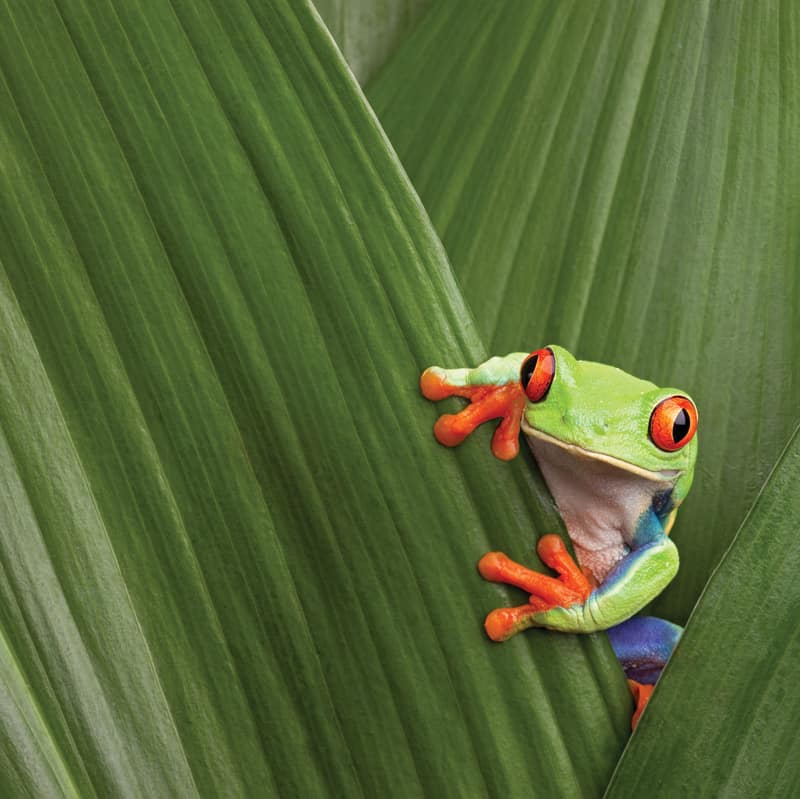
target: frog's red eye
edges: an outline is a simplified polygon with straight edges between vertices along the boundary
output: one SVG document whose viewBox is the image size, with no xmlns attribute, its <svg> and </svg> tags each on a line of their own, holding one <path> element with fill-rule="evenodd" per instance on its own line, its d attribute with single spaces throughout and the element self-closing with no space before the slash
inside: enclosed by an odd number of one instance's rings
<svg viewBox="0 0 800 799">
<path fill-rule="evenodd" d="M 659 449 L 670 452 L 678 450 L 687 444 L 695 435 L 698 421 L 697 411 L 691 400 L 683 396 L 674 396 L 663 400 L 655 407 L 651 415 L 649 429 L 650 438 Z"/>
<path fill-rule="evenodd" d="M 550 348 L 544 348 L 532 352 L 525 360 L 522 365 L 520 375 L 521 383 L 527 397 L 532 402 L 539 402 L 545 397 L 551 385 L 555 371 L 555 356 Z"/>
</svg>

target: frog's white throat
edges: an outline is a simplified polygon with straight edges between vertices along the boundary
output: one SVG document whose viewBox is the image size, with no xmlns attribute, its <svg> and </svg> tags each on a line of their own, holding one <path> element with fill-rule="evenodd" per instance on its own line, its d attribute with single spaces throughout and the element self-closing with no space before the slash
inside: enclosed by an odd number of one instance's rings
<svg viewBox="0 0 800 799">
<path fill-rule="evenodd" d="M 578 446 L 563 442 L 529 426 L 523 418 L 522 427 L 530 447 L 563 519 L 580 565 L 589 568 L 598 583 L 602 582 L 617 562 L 629 552 L 640 518 L 651 506 L 654 496 L 673 487 L 680 472 L 674 470 L 653 472 L 606 455 L 586 450 Z"/>
</svg>

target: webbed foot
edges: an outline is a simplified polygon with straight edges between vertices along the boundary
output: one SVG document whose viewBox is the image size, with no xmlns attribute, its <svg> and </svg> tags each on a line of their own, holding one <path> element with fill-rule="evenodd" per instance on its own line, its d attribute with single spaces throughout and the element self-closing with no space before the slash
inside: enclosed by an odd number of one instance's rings
<svg viewBox="0 0 800 799">
<path fill-rule="evenodd" d="M 443 414 L 434 425 L 434 435 L 439 442 L 448 447 L 457 446 L 481 424 L 493 419 L 502 419 L 492 438 L 492 452 L 500 460 L 510 460 L 518 454 L 520 425 L 526 401 L 525 395 L 518 378 L 518 364 L 515 372 L 513 368 L 518 358 L 510 356 L 505 359 L 495 358 L 475 369 L 445 369 L 433 366 L 424 371 L 420 380 L 420 388 L 425 398 L 436 401 L 452 396 L 459 396 L 469 400 L 470 404 L 458 414 Z"/>
<path fill-rule="evenodd" d="M 537 544 L 537 552 L 544 563 L 558 573 L 559 577 L 555 578 L 533 571 L 509 558 L 501 552 L 490 552 L 482 557 L 478 565 L 481 575 L 487 580 L 509 584 L 522 589 L 530 594 L 529 604 L 513 608 L 498 608 L 488 614 L 484 624 L 488 637 L 496 641 L 503 641 L 520 631 L 536 624 L 536 614 L 558 607 L 568 607 L 585 602 L 592 590 L 592 585 L 575 562 L 559 536 L 551 534 L 542 537 Z"/>
</svg>

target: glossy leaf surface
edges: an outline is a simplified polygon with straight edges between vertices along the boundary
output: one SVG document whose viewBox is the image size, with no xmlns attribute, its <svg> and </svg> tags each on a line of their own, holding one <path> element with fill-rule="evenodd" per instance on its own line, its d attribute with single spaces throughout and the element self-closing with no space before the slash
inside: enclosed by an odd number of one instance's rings
<svg viewBox="0 0 800 799">
<path fill-rule="evenodd" d="M 636 375 L 689 392 L 699 407 L 699 461 L 693 489 L 672 533 L 682 554 L 677 581 L 656 602 L 652 612 L 684 621 L 798 419 L 796 396 L 800 385 L 800 282 L 798 278 L 800 178 L 800 95 L 796 90 L 800 64 L 800 7 L 790 3 L 672 2 L 438 3 L 374 85 L 369 95 L 446 247 L 464 294 L 493 352 L 502 353 L 558 342 L 583 358 L 614 364 Z"/>
<path fill-rule="evenodd" d="M 0 703 L 0 791 L 1 795 L 160 796 L 593 795 L 603 790 L 626 736 L 631 700 L 604 636 L 581 638 L 535 632 L 498 647 L 487 641 L 479 623 L 489 608 L 522 598 L 480 581 L 474 563 L 490 547 L 533 563 L 534 531 L 553 531 L 560 522 L 528 463 L 500 464 L 490 457 L 486 431 L 457 453 L 437 447 L 430 433 L 437 411 L 417 393 L 418 372 L 429 363 L 474 364 L 486 354 L 448 269 L 443 250 L 355 83 L 311 9 L 288 2 L 41 2 L 0 8 L 0 378 L 0 673 L 7 688 Z"/>
</svg>

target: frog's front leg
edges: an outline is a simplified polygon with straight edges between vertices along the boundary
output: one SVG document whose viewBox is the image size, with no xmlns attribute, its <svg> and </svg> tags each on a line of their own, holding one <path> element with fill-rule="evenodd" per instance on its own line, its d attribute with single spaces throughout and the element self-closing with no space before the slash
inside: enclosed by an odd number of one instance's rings
<svg viewBox="0 0 800 799">
<path fill-rule="evenodd" d="M 633 550 L 621 560 L 617 564 L 598 587 L 592 591 L 584 602 L 568 607 L 560 606 L 537 615 L 534 623 L 538 626 L 564 632 L 586 633 L 609 629 L 632 617 L 663 591 L 678 571 L 679 560 L 677 548 L 670 538 L 662 533 L 655 536 L 647 543 Z"/>
<path fill-rule="evenodd" d="M 470 400 L 470 405 L 457 414 L 443 414 L 434 425 L 434 434 L 439 442 L 450 447 L 458 445 L 481 424 L 492 419 L 503 419 L 493 435 L 492 450 L 495 456 L 502 460 L 510 460 L 518 454 L 520 425 L 526 399 L 520 380 L 520 368 L 528 353 L 512 353 L 503 357 L 494 357 L 474 368 L 445 369 L 435 366 L 426 369 L 420 380 L 421 391 L 426 398 L 436 401 L 452 396 L 459 396 Z"/>
<path fill-rule="evenodd" d="M 560 575 L 557 579 L 531 570 L 508 558 L 505 554 L 498 552 L 487 553 L 479 562 L 478 567 L 481 574 L 487 580 L 509 584 L 524 590 L 531 595 L 528 604 L 511 608 L 498 608 L 488 614 L 484 625 L 488 636 L 495 641 L 503 641 L 520 631 L 532 626 L 541 626 L 538 621 L 546 611 L 559 607 L 566 608 L 583 604 L 592 592 L 592 585 L 569 553 L 560 537 L 550 533 L 540 538 L 537 544 L 537 552 L 542 561 Z"/>
<path fill-rule="evenodd" d="M 579 599 L 563 601 L 538 591 L 535 596 L 550 603 L 549 607 L 542 609 L 540 604 L 528 613 L 503 637 L 495 640 L 502 640 L 527 627 L 536 626 L 563 632 L 588 633 L 611 628 L 630 618 L 659 594 L 674 577 L 678 569 L 678 554 L 674 544 L 665 534 L 660 534 L 644 545 L 632 551 L 620 561 L 598 587 L 592 588 L 583 574 L 563 547 L 549 544 L 556 536 L 543 536 L 538 547 L 540 558 L 560 573 L 559 580 L 569 588 L 584 594 Z M 486 573 L 482 572 L 487 579 L 506 582 L 516 585 L 511 569 Z M 581 575 L 585 582 L 580 584 Z M 527 585 L 519 585 L 527 590 Z"/>
</svg>

